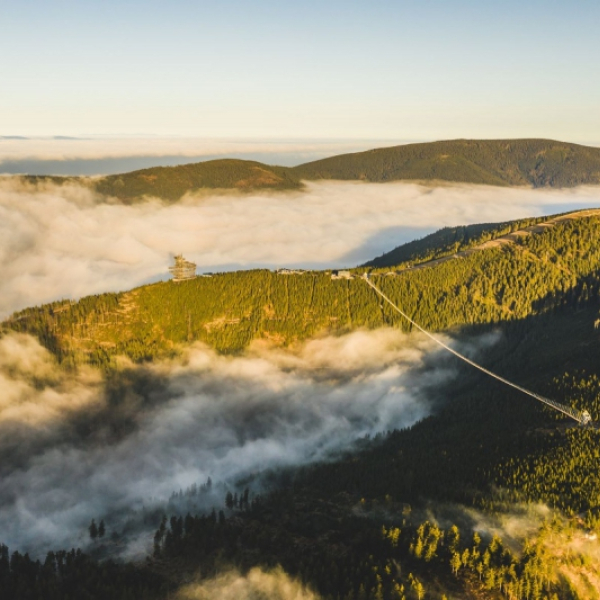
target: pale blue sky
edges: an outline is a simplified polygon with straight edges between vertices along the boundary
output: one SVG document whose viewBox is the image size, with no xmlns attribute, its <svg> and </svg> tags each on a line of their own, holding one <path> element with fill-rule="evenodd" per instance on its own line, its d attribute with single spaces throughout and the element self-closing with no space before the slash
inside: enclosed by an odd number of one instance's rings
<svg viewBox="0 0 600 600">
<path fill-rule="evenodd" d="M 145 134 L 243 138 L 271 138 L 282 137 L 423 140 L 462 137 L 548 137 L 600 145 L 600 4 L 597 0 L 553 1 L 526 0 L 516 1 L 461 0 L 276 2 L 269 0 L 243 1 L 122 1 L 0 0 L 0 135 Z"/>
</svg>

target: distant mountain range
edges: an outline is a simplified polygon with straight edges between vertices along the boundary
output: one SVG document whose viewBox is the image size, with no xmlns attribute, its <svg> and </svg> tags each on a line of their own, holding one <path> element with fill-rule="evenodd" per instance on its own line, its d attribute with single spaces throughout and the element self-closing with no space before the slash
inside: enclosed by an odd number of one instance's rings
<svg viewBox="0 0 600 600">
<path fill-rule="evenodd" d="M 561 188 L 600 184 L 600 148 L 542 139 L 520 139 L 516 140 L 458 140 L 411 144 L 340 155 L 292 167 L 271 166 L 259 162 L 233 159 L 221 159 L 171 167 L 157 167 L 85 181 L 102 194 L 115 197 L 127 203 L 138 201 L 150 195 L 173 203 L 187 193 L 218 189 L 249 191 L 261 189 L 284 190 L 297 190 L 303 187 L 303 181 L 329 180 L 360 181 L 381 183 L 395 181 L 448 182 L 502 186 L 554 187 Z M 58 183 L 77 179 L 52 177 Z M 38 181 L 40 177 L 30 176 L 29 181 Z"/>
<path fill-rule="evenodd" d="M 234 159 L 221 159 L 170 167 L 157 167 L 135 171 L 130 173 L 105 177 L 95 183 L 96 190 L 103 194 L 116 197 L 128 202 L 146 196 L 154 196 L 169 201 L 176 201 L 187 193 L 207 189 L 234 189 L 245 191 L 259 189 L 290 190 L 302 188 L 302 184 L 292 171 L 286 167 L 270 166 L 259 162 Z"/>
<path fill-rule="evenodd" d="M 332 157 L 298 166 L 292 170 L 301 179 L 314 180 L 318 179 L 359 180 L 378 182 L 405 180 L 436 180 L 502 186 L 567 187 L 585 184 L 600 184 L 600 148 L 596 148 L 549 140 L 535 139 L 515 140 L 459 140 L 412 144 Z"/>
</svg>

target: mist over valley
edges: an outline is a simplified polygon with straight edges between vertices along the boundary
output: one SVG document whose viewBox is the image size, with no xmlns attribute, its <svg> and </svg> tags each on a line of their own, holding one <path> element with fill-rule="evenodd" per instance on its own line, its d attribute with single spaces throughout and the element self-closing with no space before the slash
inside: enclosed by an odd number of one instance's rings
<svg viewBox="0 0 600 600">
<path fill-rule="evenodd" d="M 110 291 L 119 291 L 168 277 L 167 267 L 173 255 L 181 253 L 198 264 L 198 271 L 229 271 L 254 268 L 299 268 L 310 269 L 345 268 L 361 264 L 400 245 L 444 227 L 539 216 L 598 205 L 600 193 L 594 187 L 558 190 L 501 189 L 484 186 L 430 186 L 400 183 L 377 184 L 336 182 L 306 184 L 306 190 L 285 194 L 257 192 L 242 196 L 224 193 L 210 197 L 190 195 L 172 206 L 155 199 L 129 206 L 101 202 L 95 193 L 75 183 L 58 186 L 50 182 L 36 186 L 10 178 L 0 181 L 0 254 L 4 264 L 0 290 L 0 314 L 4 316 L 27 306 Z"/>
<path fill-rule="evenodd" d="M 223 357 L 203 345 L 190 346 L 177 361 L 159 362 L 148 367 L 131 365 L 107 377 L 86 369 L 72 375 L 61 373 L 51 355 L 32 338 L 21 335 L 7 335 L 0 340 L 0 366 L 4 395 L 0 410 L 2 496 L 0 500 L 0 526 L 4 543 L 39 556 L 56 546 L 89 545 L 87 527 L 92 515 L 105 520 L 111 533 L 120 534 L 127 519 L 145 507 L 164 506 L 172 493 L 211 480 L 222 496 L 240 480 L 257 477 L 255 493 L 261 491 L 260 474 L 276 468 L 325 459 L 350 448 L 360 438 L 411 425 L 431 412 L 432 399 L 426 391 L 453 376 L 453 369 L 437 357 L 430 342 L 387 329 L 311 341 L 292 352 L 256 345 L 239 357 Z M 147 531 L 133 553 L 150 552 L 153 530 Z M 224 499 L 210 494 L 197 509 L 210 509 Z M 130 552 L 126 546 L 114 552 Z"/>
<path fill-rule="evenodd" d="M 598 74 L 600 2 L 433 0 L 418 2 L 135 1 L 31 2 L 2 5 L 0 124 L 0 600 L 600 600 L 600 80 Z"/>
<path fill-rule="evenodd" d="M 498 580 L 506 597 L 522 597 L 526 585 L 587 600 L 599 575 L 597 472 L 589 467 L 597 445 L 600 383 L 597 366 L 600 216 L 600 194 L 597 187 L 537 188 L 449 182 L 304 181 L 293 190 L 195 190 L 173 200 L 150 196 L 129 203 L 75 179 L 5 177 L 0 183 L 0 251 L 4 266 L 1 284 L 0 398 L 0 577 L 11 600 L 30 585 L 84 593 L 93 583 L 100 599 L 129 591 L 150 598 L 419 598 L 421 593 L 494 600 Z M 359 277 L 366 269 L 379 287 L 438 339 L 505 378 L 593 415 L 593 425 L 586 428 L 567 423 L 559 414 L 457 361 L 388 306 Z M 205 275 L 178 282 L 168 281 L 167 266 L 181 252 Z"/>
</svg>

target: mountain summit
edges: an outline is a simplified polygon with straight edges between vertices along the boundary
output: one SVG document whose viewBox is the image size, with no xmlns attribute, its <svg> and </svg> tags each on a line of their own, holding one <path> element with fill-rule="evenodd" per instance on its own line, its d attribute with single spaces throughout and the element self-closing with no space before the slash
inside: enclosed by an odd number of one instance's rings
<svg viewBox="0 0 600 600">
<path fill-rule="evenodd" d="M 600 184 L 600 148 L 542 139 L 517 139 L 513 140 L 456 140 L 404 145 L 336 156 L 294 167 L 293 171 L 300 179 L 311 180 L 325 179 L 382 182 L 405 180 L 429 181 L 433 180 L 501 186 L 568 187 L 586 184 Z"/>
</svg>

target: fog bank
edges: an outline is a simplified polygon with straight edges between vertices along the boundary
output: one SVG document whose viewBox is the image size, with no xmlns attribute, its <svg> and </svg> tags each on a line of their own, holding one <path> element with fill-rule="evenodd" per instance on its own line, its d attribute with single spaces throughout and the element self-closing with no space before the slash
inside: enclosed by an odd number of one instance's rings
<svg viewBox="0 0 600 600">
<path fill-rule="evenodd" d="M 122 173 L 155 166 L 171 166 L 221 158 L 234 158 L 259 161 L 269 164 L 291 166 L 343 153 L 354 152 L 403 143 L 399 140 L 389 141 L 385 140 L 257 139 L 217 139 L 153 136 L 110 137 L 106 136 L 72 137 L 63 136 L 30 138 L 14 136 L 0 137 L 0 174 L 67 175 L 102 175 Z"/>
<path fill-rule="evenodd" d="M 0 319 L 23 307 L 58 299 L 126 289 L 168 276 L 167 268 L 173 255 L 180 252 L 198 264 L 200 271 L 217 271 L 263 267 L 338 268 L 360 264 L 395 247 L 444 226 L 501 221 L 600 205 L 600 188 L 586 188 L 562 191 L 460 186 L 429 187 L 403 183 L 375 184 L 332 182 L 310 183 L 304 192 L 281 194 L 265 193 L 220 195 L 200 198 L 188 197 L 171 207 L 156 200 L 130 206 L 107 203 L 87 189 L 74 185 L 61 187 L 24 185 L 16 180 L 0 179 L 0 258 L 3 266 L 0 281 Z"/>
<path fill-rule="evenodd" d="M 342 337 L 313 340 L 289 351 L 255 344 L 241 357 L 225 357 L 202 345 L 193 345 L 181 359 L 125 369 L 102 382 L 85 372 L 43 376 L 54 359 L 30 337 L 11 334 L 0 340 L 0 376 L 6 396 L 0 411 L 0 436 L 3 459 L 0 465 L 0 543 L 37 554 L 52 547 L 85 546 L 89 541 L 86 528 L 92 518 L 105 518 L 109 533 L 119 532 L 133 512 L 167 500 L 172 492 L 213 479 L 215 495 L 209 500 L 222 507 L 226 488 L 242 477 L 257 476 L 269 469 L 312 462 L 349 447 L 360 437 L 411 425 L 431 412 L 433 399 L 431 389 L 454 375 L 429 339 L 389 329 L 355 332 Z M 120 548 L 127 553 L 144 552 L 151 538 L 149 534 L 134 548 Z"/>
<path fill-rule="evenodd" d="M 298 581 L 290 577 L 280 568 L 270 571 L 265 571 L 259 568 L 253 568 L 246 576 L 234 571 L 225 573 L 199 584 L 194 584 L 181 588 L 175 600 L 245 600 L 317 600 L 321 597 L 308 590 Z"/>
</svg>

